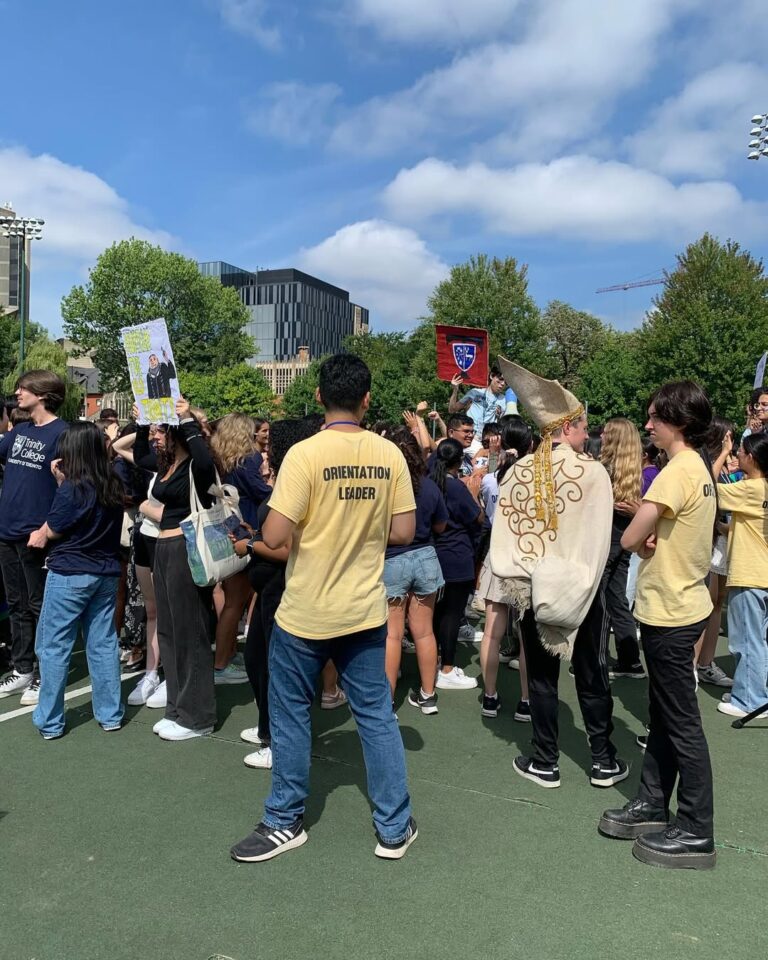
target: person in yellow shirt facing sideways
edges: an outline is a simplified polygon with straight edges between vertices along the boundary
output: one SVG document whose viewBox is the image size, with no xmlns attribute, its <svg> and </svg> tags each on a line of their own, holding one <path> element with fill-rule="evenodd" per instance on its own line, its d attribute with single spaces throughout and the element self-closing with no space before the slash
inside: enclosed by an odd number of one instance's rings
<svg viewBox="0 0 768 960">
<path fill-rule="evenodd" d="M 719 508 L 732 513 L 728 542 L 728 635 L 729 649 L 735 659 L 736 667 L 730 701 L 720 701 L 717 710 L 740 719 L 768 702 L 768 520 L 768 434 L 756 433 L 744 437 L 738 451 L 739 466 L 747 478 L 734 483 L 717 485 Z"/>
<path fill-rule="evenodd" d="M 311 752 L 310 710 L 320 673 L 329 658 L 335 663 L 361 738 L 377 838 L 376 857 L 400 860 L 417 835 L 408 793 L 404 749 L 384 668 L 388 610 L 383 576 L 386 545 L 407 545 L 414 539 L 416 507 L 410 475 L 403 453 L 393 442 L 359 427 L 370 403 L 371 374 L 364 361 L 348 353 L 326 359 L 320 369 L 317 399 L 325 408 L 325 429 L 311 438 L 294 445 L 284 457 L 270 502 L 270 511 L 261 528 L 263 543 L 273 551 L 289 545 L 285 590 L 275 616 L 269 655 L 269 706 L 272 758 L 272 787 L 262 820 L 251 834 L 231 849 L 233 859 L 249 862 L 265 861 L 307 842 L 302 820 L 308 793 Z"/>
<path fill-rule="evenodd" d="M 603 835 L 634 840 L 633 855 L 643 862 L 662 867 L 703 869 L 715 866 L 712 775 L 708 746 L 702 729 L 694 675 L 694 648 L 713 606 L 705 580 L 709 571 L 717 507 L 715 486 L 705 446 L 713 414 L 705 392 L 692 381 L 678 381 L 662 385 L 650 398 L 646 428 L 653 443 L 668 456 L 669 462 L 650 486 L 638 511 L 622 537 L 621 546 L 641 556 L 634 615 L 640 624 L 649 682 L 650 728 L 637 796 L 620 809 L 605 810 L 598 828 Z M 669 806 L 677 780 L 677 814 L 670 820 Z"/>
</svg>

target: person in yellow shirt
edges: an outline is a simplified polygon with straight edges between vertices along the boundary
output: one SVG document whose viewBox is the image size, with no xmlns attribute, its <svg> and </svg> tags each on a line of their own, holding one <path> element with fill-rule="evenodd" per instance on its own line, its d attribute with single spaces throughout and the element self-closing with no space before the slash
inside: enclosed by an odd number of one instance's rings
<svg viewBox="0 0 768 960">
<path fill-rule="evenodd" d="M 727 715 L 740 718 L 768 703 L 768 516 L 768 435 L 761 433 L 744 436 L 738 452 L 739 466 L 747 478 L 732 484 L 718 484 L 719 507 L 732 513 L 728 544 L 728 648 L 735 658 L 736 667 L 730 701 L 720 701 L 717 710 Z"/>
<path fill-rule="evenodd" d="M 635 616 L 640 625 L 648 675 L 650 728 L 638 793 L 623 808 L 605 811 L 598 826 L 601 834 L 634 841 L 633 855 L 643 862 L 662 867 L 703 869 L 715 866 L 712 775 L 708 746 L 702 729 L 694 675 L 694 648 L 713 606 L 705 580 L 709 571 L 717 506 L 711 466 L 705 459 L 705 442 L 712 419 L 711 405 L 703 390 L 690 380 L 665 384 L 650 397 L 646 428 L 653 443 L 668 456 L 669 462 L 650 486 L 638 511 L 622 537 L 622 547 L 638 553 L 643 558 L 638 574 Z M 670 822 L 669 805 L 677 781 L 677 814 Z"/>
<path fill-rule="evenodd" d="M 306 843 L 303 816 L 308 792 L 311 751 L 310 710 L 320 672 L 330 658 L 336 666 L 361 738 L 378 842 L 374 854 L 385 859 L 400 859 L 418 835 L 408 793 L 404 750 L 385 671 L 385 648 L 388 610 L 383 575 L 386 545 L 409 545 L 415 534 L 415 501 L 407 462 L 395 444 L 359 426 L 370 403 L 371 374 L 364 361 L 348 353 L 329 357 L 320 368 L 317 398 L 325 408 L 325 427 L 319 434 L 292 447 L 283 461 L 262 528 L 263 543 L 274 551 L 289 544 L 285 591 L 275 617 L 269 653 L 269 705 L 272 757 L 272 790 L 266 801 L 264 817 L 252 834 L 232 847 L 233 859 L 258 863 Z"/>
</svg>

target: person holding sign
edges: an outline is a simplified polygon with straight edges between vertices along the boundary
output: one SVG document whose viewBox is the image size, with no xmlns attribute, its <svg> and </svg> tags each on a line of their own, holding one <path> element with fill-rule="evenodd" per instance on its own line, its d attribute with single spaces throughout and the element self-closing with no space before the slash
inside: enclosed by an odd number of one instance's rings
<svg viewBox="0 0 768 960">
<path fill-rule="evenodd" d="M 149 365 L 146 377 L 147 381 L 147 394 L 149 399 L 158 399 L 172 397 L 170 381 L 177 378 L 175 367 L 164 346 L 161 350 L 164 362 L 161 363 L 155 353 L 150 354 L 148 361 Z"/>
</svg>

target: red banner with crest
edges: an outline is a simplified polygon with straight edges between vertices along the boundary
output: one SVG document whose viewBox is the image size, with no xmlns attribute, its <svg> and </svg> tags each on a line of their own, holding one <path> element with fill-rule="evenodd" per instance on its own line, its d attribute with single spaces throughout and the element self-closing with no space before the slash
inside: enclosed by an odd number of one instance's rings
<svg viewBox="0 0 768 960">
<path fill-rule="evenodd" d="M 449 381 L 458 373 L 463 374 L 466 384 L 483 387 L 488 386 L 489 360 L 488 333 L 485 329 L 442 325 L 436 325 L 437 361 L 437 375 L 440 380 Z"/>
</svg>

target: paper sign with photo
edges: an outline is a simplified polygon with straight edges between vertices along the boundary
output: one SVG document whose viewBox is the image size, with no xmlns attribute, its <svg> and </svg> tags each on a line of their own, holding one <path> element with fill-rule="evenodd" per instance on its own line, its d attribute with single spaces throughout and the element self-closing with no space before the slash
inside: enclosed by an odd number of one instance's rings
<svg viewBox="0 0 768 960">
<path fill-rule="evenodd" d="M 140 412 L 139 424 L 163 423 L 176 424 L 178 420 L 175 411 L 175 403 L 180 394 L 176 369 L 165 320 L 159 319 L 122 329 L 121 334 L 126 354 L 133 395 Z"/>
</svg>

